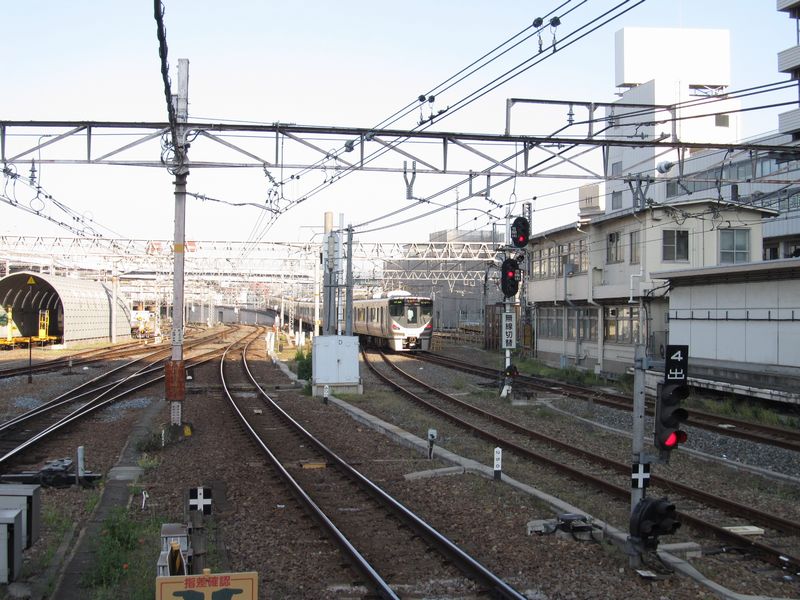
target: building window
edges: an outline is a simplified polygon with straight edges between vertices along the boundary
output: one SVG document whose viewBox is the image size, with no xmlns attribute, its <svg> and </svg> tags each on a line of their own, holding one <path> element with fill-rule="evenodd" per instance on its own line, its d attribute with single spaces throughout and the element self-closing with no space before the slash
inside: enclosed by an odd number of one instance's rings
<svg viewBox="0 0 800 600">
<path fill-rule="evenodd" d="M 545 277 L 555 277 L 558 271 L 557 266 L 558 259 L 555 247 L 549 247 L 546 252 L 547 256 L 547 266 L 546 273 Z"/>
<path fill-rule="evenodd" d="M 614 191 L 611 198 L 612 204 L 611 206 L 612 210 L 617 210 L 622 208 L 622 191 Z"/>
<path fill-rule="evenodd" d="M 563 316 L 563 308 L 539 308 L 537 311 L 537 333 L 540 338 L 549 338 L 562 339 L 563 335 L 563 326 L 562 322 Z"/>
<path fill-rule="evenodd" d="M 749 229 L 730 229 L 726 230 L 720 230 L 720 264 L 728 264 L 749 262 L 750 258 L 749 245 Z"/>
<path fill-rule="evenodd" d="M 621 232 L 614 232 L 607 235 L 607 250 L 606 263 L 616 263 L 624 260 L 621 239 Z"/>
<path fill-rule="evenodd" d="M 579 309 L 568 309 L 567 324 L 567 339 L 572 340 L 576 339 L 576 332 L 579 340 L 596 342 L 598 338 L 598 321 L 597 310 L 593 308 L 581 308 Z"/>
<path fill-rule="evenodd" d="M 613 162 L 611 166 L 611 176 L 614 177 L 618 177 L 622 175 L 622 162 L 620 161 L 616 161 L 618 162 Z"/>
<path fill-rule="evenodd" d="M 775 245 L 769 245 L 764 247 L 763 256 L 763 260 L 777 260 L 779 257 L 779 248 L 777 244 Z"/>
<path fill-rule="evenodd" d="M 557 269 L 558 267 L 557 276 L 562 277 L 564 274 L 565 264 L 569 261 L 568 250 L 568 244 L 558 244 L 558 260 Z"/>
<path fill-rule="evenodd" d="M 640 231 L 636 230 L 629 233 L 630 253 L 630 264 L 638 264 L 640 261 Z"/>
<path fill-rule="evenodd" d="M 684 230 L 663 230 L 663 240 L 662 251 L 663 261 L 688 261 L 688 231 Z"/>
<path fill-rule="evenodd" d="M 767 158 L 763 158 L 758 161 L 757 167 L 757 176 L 761 177 L 769 175 L 779 170 L 777 162 L 775 159 Z"/>
<path fill-rule="evenodd" d="M 588 271 L 588 255 L 587 244 L 585 239 L 578 240 L 579 272 L 584 273 Z"/>
<path fill-rule="evenodd" d="M 531 266 L 531 275 L 533 279 L 542 279 L 542 251 L 539 249 L 532 251 Z"/>
<path fill-rule="evenodd" d="M 638 306 L 621 305 L 619 306 L 610 306 L 604 307 L 604 340 L 611 343 L 632 344 L 638 341 L 639 327 L 639 310 Z"/>
</svg>

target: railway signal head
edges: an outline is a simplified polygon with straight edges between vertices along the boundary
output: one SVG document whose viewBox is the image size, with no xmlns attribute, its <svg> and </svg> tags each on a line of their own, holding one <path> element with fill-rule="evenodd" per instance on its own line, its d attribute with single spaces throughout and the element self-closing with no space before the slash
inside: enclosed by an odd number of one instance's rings
<svg viewBox="0 0 800 600">
<path fill-rule="evenodd" d="M 521 277 L 518 262 L 512 258 L 506 258 L 501 265 L 501 289 L 505 297 L 512 297 L 517 294 Z"/>
<path fill-rule="evenodd" d="M 687 433 L 680 429 L 681 424 L 687 420 L 689 415 L 686 409 L 681 406 L 681 402 L 689 396 L 689 388 L 684 381 L 675 382 L 659 385 L 656 402 L 654 444 L 661 451 L 671 451 L 687 441 Z"/>
<path fill-rule="evenodd" d="M 524 217 L 516 217 L 511 226 L 511 240 L 513 245 L 518 248 L 525 248 L 528 244 L 530 237 L 530 222 Z"/>
<path fill-rule="evenodd" d="M 630 534 L 634 541 L 640 543 L 643 548 L 653 550 L 657 547 L 659 536 L 674 534 L 680 526 L 675 505 L 665 497 L 660 499 L 650 498 L 642 498 L 633 510 L 630 520 Z"/>
</svg>

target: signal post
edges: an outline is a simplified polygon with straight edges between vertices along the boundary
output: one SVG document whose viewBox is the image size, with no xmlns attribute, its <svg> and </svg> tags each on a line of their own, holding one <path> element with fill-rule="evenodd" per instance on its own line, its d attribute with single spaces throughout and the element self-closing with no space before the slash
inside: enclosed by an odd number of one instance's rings
<svg viewBox="0 0 800 600">
<path fill-rule="evenodd" d="M 635 364 L 633 422 L 633 452 L 631 506 L 631 515 L 629 529 L 630 565 L 637 568 L 641 563 L 641 553 L 657 549 L 659 535 L 672 535 L 680 526 L 675 505 L 666 497 L 656 499 L 644 497 L 649 480 L 651 463 L 664 464 L 669 463 L 670 453 L 689 438 L 686 433 L 679 426 L 688 419 L 688 411 L 679 404 L 689 396 L 688 377 L 688 361 L 689 349 L 687 345 L 668 345 L 666 351 L 664 382 L 658 384 L 655 410 L 653 443 L 658 452 L 658 456 L 647 455 L 643 450 L 645 405 L 644 400 L 644 365 L 645 359 L 644 346 L 640 344 L 636 345 Z"/>
<path fill-rule="evenodd" d="M 501 288 L 504 298 L 504 309 L 501 326 L 501 348 L 505 350 L 504 377 L 500 395 L 502 399 L 510 395 L 514 378 L 518 372 L 516 367 L 511 363 L 511 350 L 516 348 L 516 314 L 513 308 L 515 302 L 514 298 L 518 293 L 521 280 L 520 257 L 506 256 L 501 266 Z M 510 227 L 510 237 L 513 247 L 522 250 L 527 246 L 530 235 L 530 223 L 526 217 L 516 217 Z"/>
</svg>

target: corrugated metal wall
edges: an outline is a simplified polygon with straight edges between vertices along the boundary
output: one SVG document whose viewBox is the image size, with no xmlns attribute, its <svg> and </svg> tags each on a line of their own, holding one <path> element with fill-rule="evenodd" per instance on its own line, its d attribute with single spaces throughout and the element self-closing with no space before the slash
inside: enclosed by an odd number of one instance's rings
<svg viewBox="0 0 800 600">
<path fill-rule="evenodd" d="M 5 307 L 11 306 L 14 320 L 18 325 L 23 336 L 37 334 L 39 310 L 50 310 L 50 335 L 63 336 L 64 344 L 79 341 L 110 340 L 112 336 L 112 312 L 113 292 L 110 287 L 101 282 L 60 277 L 41 273 L 19 272 L 0 279 L 0 303 Z M 113 325 L 117 339 L 130 337 L 130 310 L 125 299 L 117 294 L 116 301 L 116 312 Z"/>
</svg>

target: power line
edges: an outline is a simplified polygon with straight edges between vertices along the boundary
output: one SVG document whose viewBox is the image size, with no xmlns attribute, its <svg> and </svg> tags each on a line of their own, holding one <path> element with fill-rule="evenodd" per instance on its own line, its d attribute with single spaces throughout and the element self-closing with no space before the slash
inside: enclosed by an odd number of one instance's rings
<svg viewBox="0 0 800 600">
<path fill-rule="evenodd" d="M 485 62 L 485 63 L 459 78 L 464 73 L 514 40 L 532 27 L 528 26 L 510 38 L 471 63 L 449 78 L 428 91 L 424 96 L 432 97 L 432 94 L 439 94 L 464 80 L 533 36 L 536 32 L 526 37 Z M 414 110 L 416 104 L 412 102 L 377 124 L 376 129 L 386 125 L 394 123 Z M 347 174 L 345 173 L 336 175 L 329 181 L 327 180 L 301 197 L 295 204 L 301 203 Z M 323 164 L 332 157 L 337 158 L 342 149 L 339 149 L 319 160 L 311 167 L 301 170 L 298 174 L 293 174 L 292 180 Z M 254 236 L 258 223 L 251 231 L 248 240 L 253 239 L 257 241 L 263 238 L 274 223 L 273 221 L 264 226 L 259 235 Z M 543 18 L 537 18 L 532 26 L 541 28 L 545 19 L 573 1 L 568 0 L 551 11 Z M 388 147 L 375 152 L 366 158 L 366 163 L 389 151 Z M 588 0 L 582 0 L 579 4 L 565 13 L 565 15 L 583 4 Z M 281 187 L 288 182 L 284 179 L 280 183 Z M 422 102 L 423 95 L 417 99 Z M 286 209 L 292 208 L 290 204 Z"/>
<path fill-rule="evenodd" d="M 5 178 L 4 188 L 0 195 L 0 201 L 29 214 L 48 221 L 79 236 L 106 237 L 94 228 L 97 227 L 103 229 L 117 237 L 121 237 L 119 234 L 97 222 L 93 219 L 81 214 L 58 200 L 46 191 L 31 178 L 26 178 L 12 171 L 10 167 L 5 166 L 2 171 Z M 21 183 L 36 192 L 34 196 L 28 200 L 28 207 L 16 197 L 16 183 Z M 45 213 L 47 206 L 47 201 L 68 216 L 73 223 L 77 223 L 79 226 L 60 220 Z M 41 203 L 41 207 L 34 207 L 35 200 Z"/>
<path fill-rule="evenodd" d="M 172 99 L 171 81 L 169 76 L 168 51 L 164 21 L 165 9 L 161 0 L 154 0 L 154 14 L 157 25 L 157 36 L 159 43 L 159 53 L 162 77 L 172 140 L 172 146 L 177 149 L 180 146 L 177 132 L 177 118 Z"/>
<path fill-rule="evenodd" d="M 455 110 L 449 110 L 444 116 L 448 116 L 470 104 L 484 95 L 555 54 L 556 45 L 555 41 L 548 49 L 553 49 L 552 53 L 548 53 L 527 66 L 533 59 L 529 59 L 509 70 L 499 77 L 479 88 L 457 103 Z M 332 179 L 314 187 L 300 198 L 297 203 L 307 200 L 335 182 L 352 173 L 354 168 L 347 168 L 342 172 L 337 174 Z M 639 0 L 636 4 L 608 18 L 608 19 L 572 40 L 563 44 L 562 49 L 572 44 L 634 8 L 646 0 Z M 612 13 L 632 0 L 624 0 L 615 7 L 601 14 L 563 38 L 566 40 Z M 383 148 L 375 152 L 364 160 L 365 163 L 370 161 L 387 152 L 405 140 L 398 140 L 387 148 Z M 431 122 L 421 128 L 427 129 L 431 124 Z M 504 77 L 504 81 L 498 81 Z"/>
</svg>

